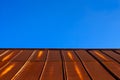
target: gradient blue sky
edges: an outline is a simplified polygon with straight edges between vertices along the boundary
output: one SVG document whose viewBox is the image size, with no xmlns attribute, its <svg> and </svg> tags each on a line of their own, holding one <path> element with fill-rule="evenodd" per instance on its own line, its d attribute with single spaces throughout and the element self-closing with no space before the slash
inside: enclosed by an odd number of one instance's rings
<svg viewBox="0 0 120 80">
<path fill-rule="evenodd" d="M 120 0 L 0 0 L 0 47 L 3 48 L 120 48 Z"/>
</svg>

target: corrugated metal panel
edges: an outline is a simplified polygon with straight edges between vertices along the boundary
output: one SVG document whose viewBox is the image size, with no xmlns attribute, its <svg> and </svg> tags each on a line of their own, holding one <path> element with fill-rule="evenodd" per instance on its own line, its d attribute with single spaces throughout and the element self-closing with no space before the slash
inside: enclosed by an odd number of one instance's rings
<svg viewBox="0 0 120 80">
<path fill-rule="evenodd" d="M 120 50 L 118 49 L 1 49 L 0 52 L 0 80 L 120 80 Z"/>
</svg>

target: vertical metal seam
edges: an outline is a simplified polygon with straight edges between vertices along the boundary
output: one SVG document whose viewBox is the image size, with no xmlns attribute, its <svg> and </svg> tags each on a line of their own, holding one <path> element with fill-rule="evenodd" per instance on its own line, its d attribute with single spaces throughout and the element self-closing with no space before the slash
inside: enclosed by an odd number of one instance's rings
<svg viewBox="0 0 120 80">
<path fill-rule="evenodd" d="M 73 50 L 73 51 L 81 63 L 84 69 L 87 73 L 87 74 L 91 80 L 93 80 L 89 73 L 85 67 L 84 64 L 80 58 L 75 50 Z"/>
<path fill-rule="evenodd" d="M 119 64 L 120 64 L 120 62 L 115 59 L 107 54 L 101 50 L 99 50 L 99 51 L 107 56 L 115 61 Z"/>
<path fill-rule="evenodd" d="M 38 78 L 38 80 L 41 80 L 42 76 L 44 72 L 44 70 L 46 66 L 48 57 L 49 51 L 48 49 L 47 51 L 46 58 L 45 59 L 43 67 L 41 72 Z"/>
<path fill-rule="evenodd" d="M 97 56 L 96 58 L 93 54 L 90 54 L 92 53 L 88 51 L 88 50 L 86 50 L 90 56 L 91 55 L 97 62 L 99 62 L 102 67 L 107 71 L 108 71 L 108 72 L 111 76 L 117 80 L 120 80 L 120 78 L 119 78 L 112 72 L 102 63 L 98 58 L 97 60 Z"/>
<path fill-rule="evenodd" d="M 64 59 L 63 58 L 62 51 L 60 49 L 60 53 L 62 64 L 62 70 L 63 76 L 63 80 L 67 80 L 66 70 L 65 65 Z"/>
<path fill-rule="evenodd" d="M 114 50 L 111 50 L 114 52 L 119 55 L 120 55 L 120 53 Z"/>
</svg>

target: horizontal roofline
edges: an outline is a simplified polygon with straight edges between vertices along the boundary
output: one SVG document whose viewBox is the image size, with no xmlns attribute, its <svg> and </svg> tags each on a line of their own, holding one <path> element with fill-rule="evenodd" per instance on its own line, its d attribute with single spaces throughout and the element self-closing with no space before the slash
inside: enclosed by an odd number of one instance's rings
<svg viewBox="0 0 120 80">
<path fill-rule="evenodd" d="M 112 49 L 116 50 L 120 50 L 120 48 L 0 48 L 0 50 L 5 49 L 30 49 L 28 50 L 37 49 L 35 50 L 39 49 L 37 50 L 43 50 L 47 49 L 52 50 L 72 50 L 70 49 L 79 50 L 77 49 L 86 50 L 102 50 L 100 49 L 109 50 L 114 50 Z"/>
</svg>

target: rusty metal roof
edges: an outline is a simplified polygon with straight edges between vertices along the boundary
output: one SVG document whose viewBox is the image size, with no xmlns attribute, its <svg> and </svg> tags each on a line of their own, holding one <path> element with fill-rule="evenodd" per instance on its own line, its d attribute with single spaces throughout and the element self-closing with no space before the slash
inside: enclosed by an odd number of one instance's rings
<svg viewBox="0 0 120 80">
<path fill-rule="evenodd" d="M 120 80 L 120 50 L 118 49 L 0 49 L 0 80 Z"/>
</svg>

